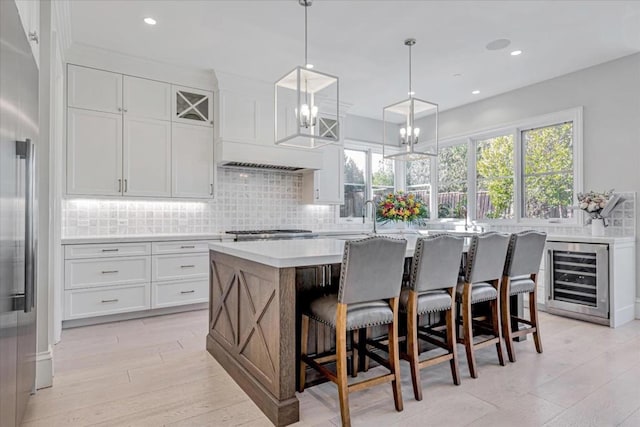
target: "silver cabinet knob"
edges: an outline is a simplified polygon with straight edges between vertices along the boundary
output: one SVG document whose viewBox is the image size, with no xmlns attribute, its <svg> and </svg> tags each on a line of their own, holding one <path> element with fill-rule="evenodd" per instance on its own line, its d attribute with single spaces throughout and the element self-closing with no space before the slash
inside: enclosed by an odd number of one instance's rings
<svg viewBox="0 0 640 427">
<path fill-rule="evenodd" d="M 34 41 L 37 44 L 39 44 L 39 37 L 36 31 L 31 31 L 28 33 L 28 37 L 30 41 Z"/>
</svg>

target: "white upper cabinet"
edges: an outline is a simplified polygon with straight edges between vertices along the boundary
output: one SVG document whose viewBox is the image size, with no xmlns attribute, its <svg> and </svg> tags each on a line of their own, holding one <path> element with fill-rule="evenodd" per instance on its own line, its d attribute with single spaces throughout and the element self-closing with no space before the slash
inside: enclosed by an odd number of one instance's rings
<svg viewBox="0 0 640 427">
<path fill-rule="evenodd" d="M 123 157 L 123 196 L 144 196 L 171 197 L 171 122 L 152 119 L 131 117 L 127 113 L 124 122 Z"/>
<path fill-rule="evenodd" d="M 172 123 L 172 196 L 188 198 L 213 198 L 214 192 L 213 141 L 213 129 L 209 127 Z"/>
<path fill-rule="evenodd" d="M 16 5 L 21 19 L 23 28 L 29 42 L 37 66 L 39 67 L 39 54 L 40 32 L 40 0 L 15 0 Z"/>
<path fill-rule="evenodd" d="M 172 121 L 179 123 L 201 125 L 211 127 L 213 126 L 213 92 L 190 88 L 172 85 Z"/>
<path fill-rule="evenodd" d="M 323 205 L 340 204 L 344 203 L 344 189 L 343 182 L 344 156 L 343 147 L 338 145 L 328 145 L 317 149 L 323 153 L 323 169 L 305 173 L 303 177 L 303 202 L 309 204 L 319 204 Z"/>
<path fill-rule="evenodd" d="M 122 74 L 115 73 L 84 67 L 68 65 L 68 106 L 71 107 L 111 113 L 122 113 L 122 88 L 123 78 Z"/>
<path fill-rule="evenodd" d="M 127 116 L 171 121 L 171 85 L 167 83 L 129 76 L 124 76 L 123 103 L 123 111 Z"/>
<path fill-rule="evenodd" d="M 117 114 L 69 108 L 68 112 L 67 147 L 67 190 L 68 194 L 85 195 L 121 195 L 123 182 L 121 178 L 122 166 L 122 114 Z"/>
<path fill-rule="evenodd" d="M 67 153 L 67 194 L 77 195 L 152 197 L 213 198 L 214 173 L 212 111 L 213 92 L 174 86 L 168 83 L 141 78 L 70 64 L 68 68 L 68 130 Z M 175 123 L 173 103 L 179 107 L 179 121 L 191 124 Z M 177 102 L 172 93 L 181 100 Z"/>
</svg>

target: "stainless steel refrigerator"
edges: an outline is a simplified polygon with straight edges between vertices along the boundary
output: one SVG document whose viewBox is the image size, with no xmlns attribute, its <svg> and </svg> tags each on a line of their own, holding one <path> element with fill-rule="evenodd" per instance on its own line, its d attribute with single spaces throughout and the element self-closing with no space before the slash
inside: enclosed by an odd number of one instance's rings
<svg viewBox="0 0 640 427">
<path fill-rule="evenodd" d="M 38 135 L 38 71 L 14 1 L 0 0 L 0 427 L 10 427 L 19 425 L 24 413 L 29 396 L 33 392 L 35 384 L 35 361 L 36 357 L 35 260 L 36 239 L 34 211 L 36 206 L 35 189 L 35 148 Z"/>
</svg>

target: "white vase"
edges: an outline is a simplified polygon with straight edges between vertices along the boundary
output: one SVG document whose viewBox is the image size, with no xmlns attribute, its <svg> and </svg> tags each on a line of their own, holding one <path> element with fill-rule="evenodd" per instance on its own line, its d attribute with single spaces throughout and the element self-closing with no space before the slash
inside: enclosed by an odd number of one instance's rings
<svg viewBox="0 0 640 427">
<path fill-rule="evenodd" d="M 592 236 L 604 236 L 605 232 L 604 219 L 600 218 L 596 219 L 597 218 L 593 218 L 591 224 L 591 232 Z"/>
</svg>

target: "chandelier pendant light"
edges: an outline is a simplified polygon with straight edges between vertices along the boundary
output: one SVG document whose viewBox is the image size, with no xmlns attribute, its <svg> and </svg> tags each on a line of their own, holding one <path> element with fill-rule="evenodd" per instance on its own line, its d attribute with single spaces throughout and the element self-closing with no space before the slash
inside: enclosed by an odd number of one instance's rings
<svg viewBox="0 0 640 427">
<path fill-rule="evenodd" d="M 312 4 L 312 0 L 299 0 L 299 4 L 304 7 L 305 14 L 304 51 L 304 65 L 296 67 L 275 83 L 275 145 L 289 146 L 299 148 L 316 148 L 329 144 L 335 144 L 340 142 L 339 127 L 339 81 L 338 77 L 315 70 L 308 60 L 308 34 L 307 15 L 308 9 Z"/>
<path fill-rule="evenodd" d="M 412 48 L 416 43 L 416 39 L 410 38 L 403 42 L 409 49 L 409 98 L 383 108 L 383 158 L 408 161 L 427 159 L 438 155 L 438 104 L 415 98 L 412 86 Z"/>
</svg>

